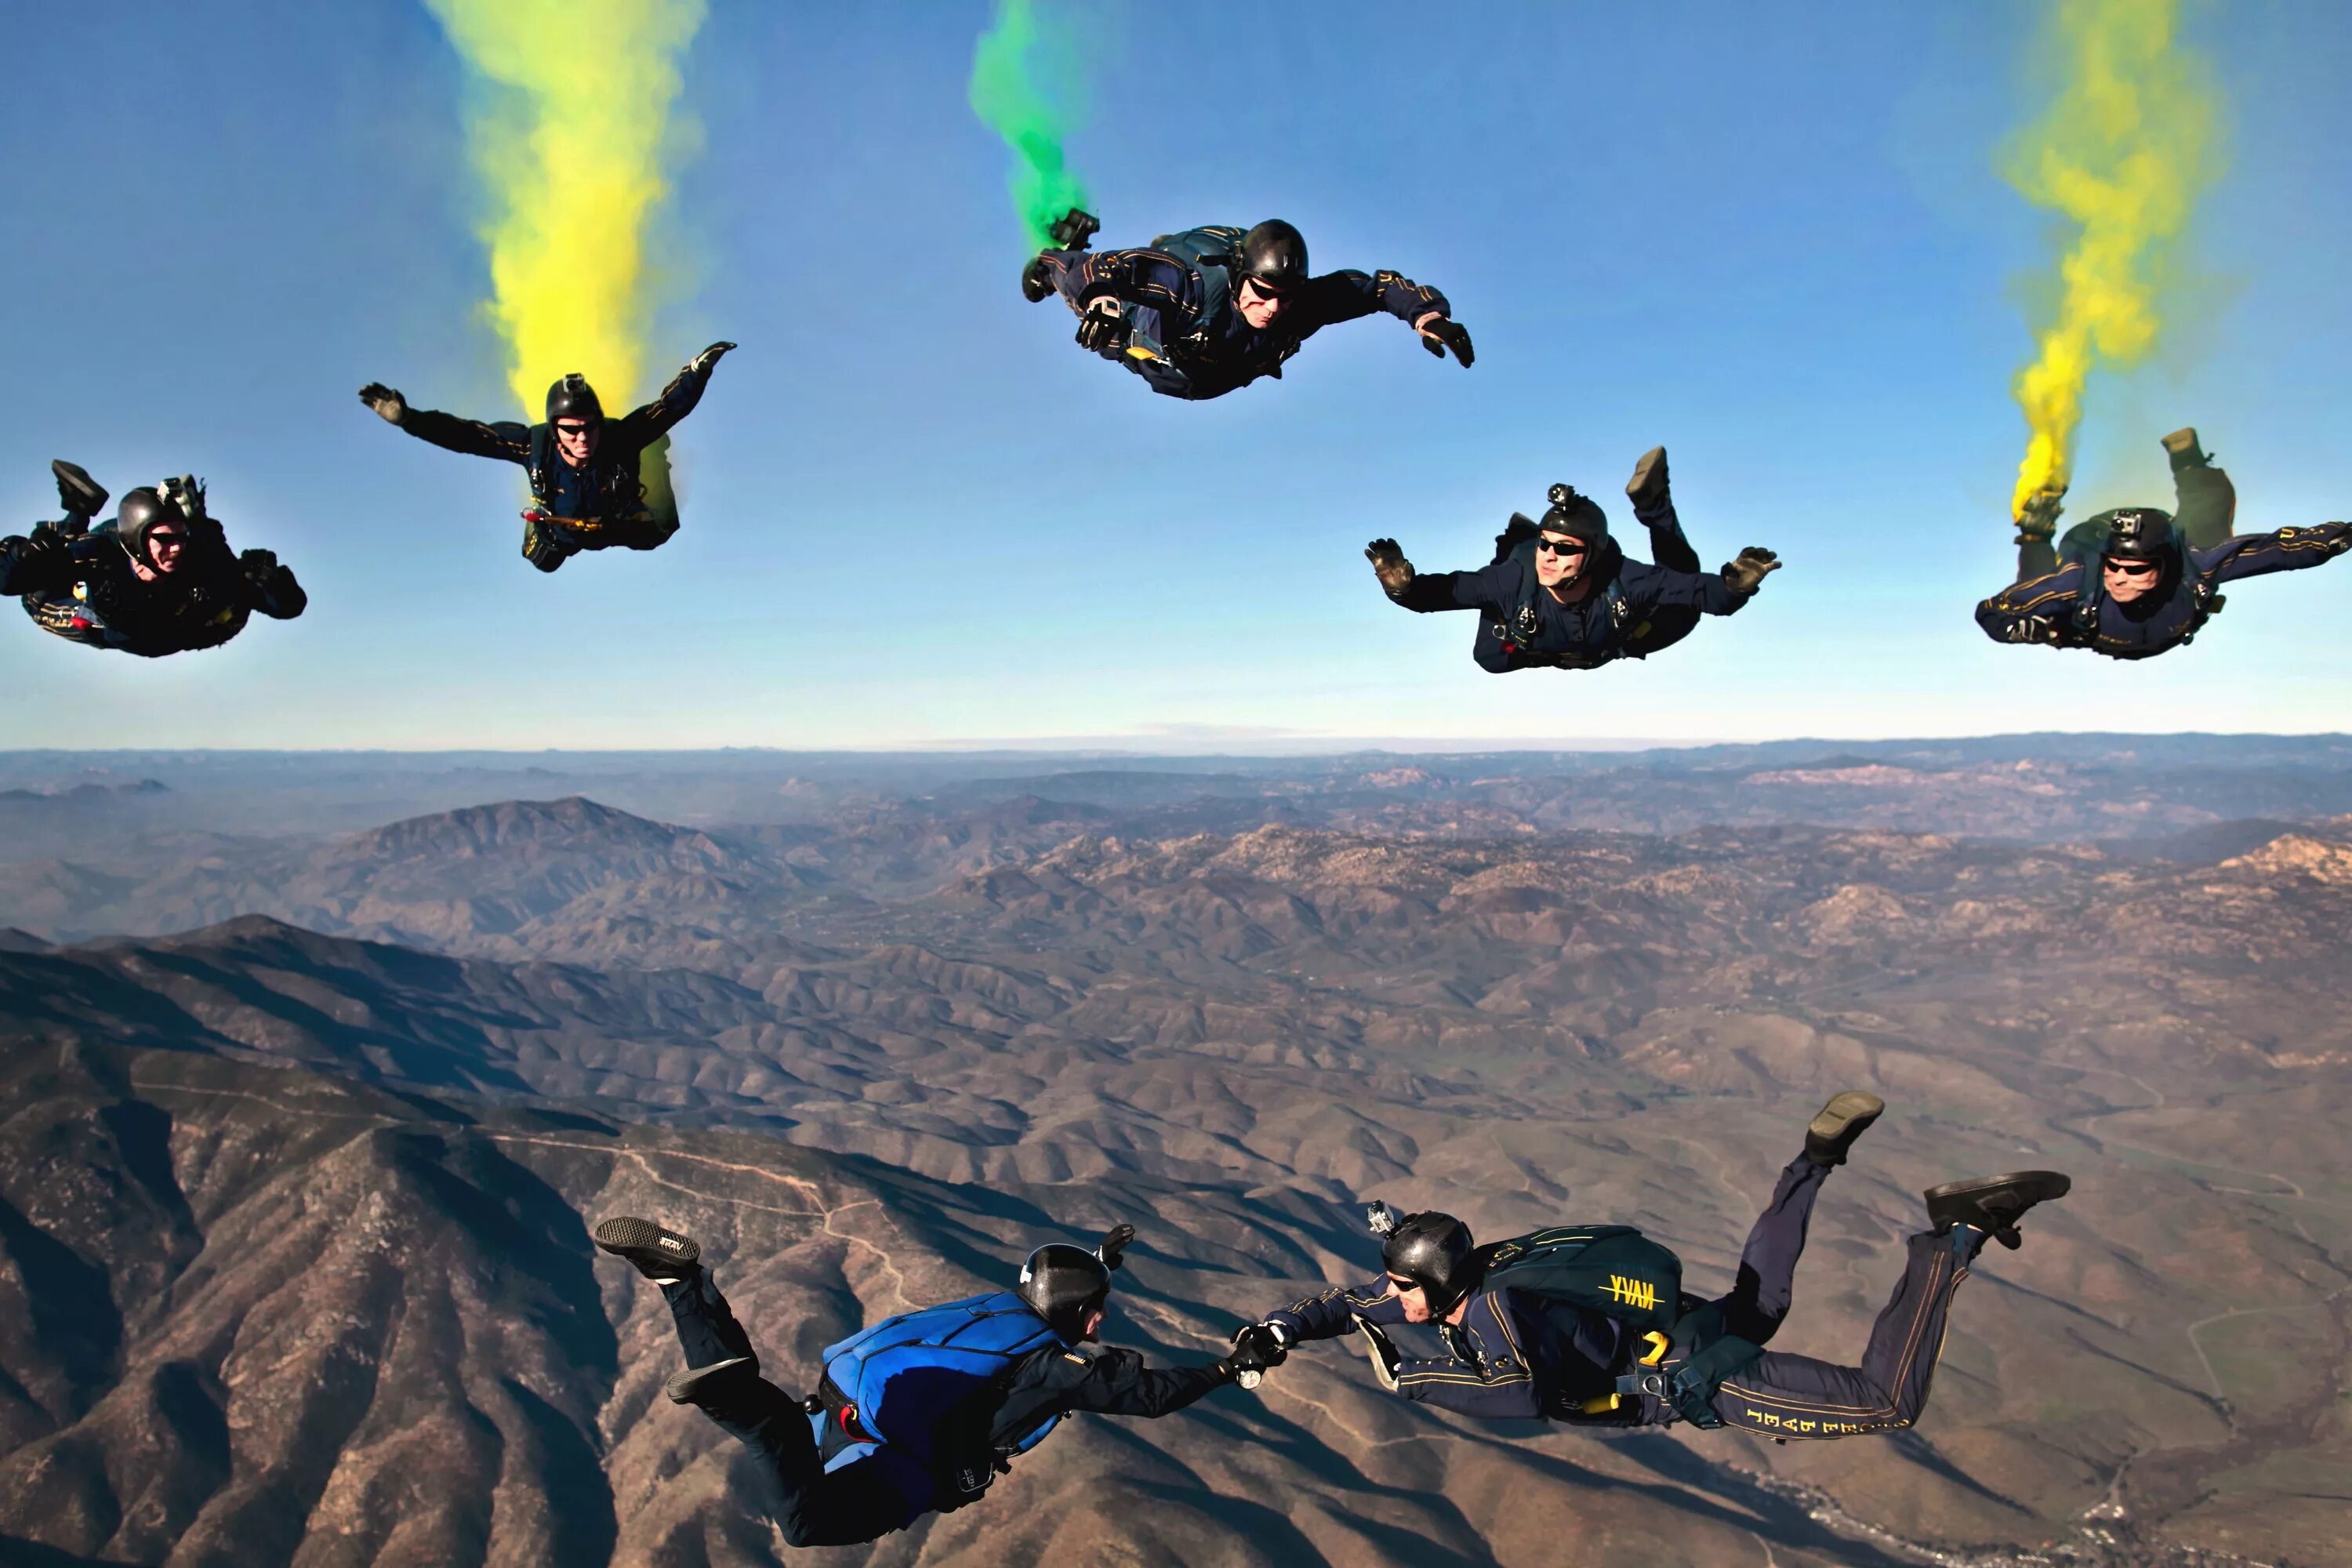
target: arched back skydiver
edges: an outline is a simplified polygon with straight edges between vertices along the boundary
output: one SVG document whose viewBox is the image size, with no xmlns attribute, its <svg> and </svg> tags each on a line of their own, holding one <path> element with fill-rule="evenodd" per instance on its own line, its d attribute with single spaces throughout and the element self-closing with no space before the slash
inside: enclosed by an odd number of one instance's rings
<svg viewBox="0 0 2352 1568">
<path fill-rule="evenodd" d="M 1079 1412 L 1154 1417 L 1175 1413 L 1214 1390 L 1279 1363 L 1285 1354 L 1271 1330 L 1244 1328 L 1232 1355 L 1190 1367 L 1150 1368 L 1138 1352 L 1097 1344 L 1114 1273 L 1134 1229 L 1121 1225 L 1092 1250 L 1056 1242 L 1037 1247 L 1024 1262 L 1015 1289 L 892 1317 L 826 1349 L 824 1370 L 813 1396 L 798 1399 L 761 1377 L 756 1352 L 702 1262 L 698 1243 L 646 1219 L 620 1216 L 599 1224 L 594 1242 L 656 1281 L 673 1314 L 688 1369 L 667 1382 L 672 1402 L 695 1405 L 756 1455 L 763 1505 L 792 1546 L 861 1543 L 905 1528 L 924 1514 L 966 1507 L 1066 1416 Z"/>
<path fill-rule="evenodd" d="M 1211 226 L 1158 237 L 1147 247 L 1103 251 L 1085 248 L 1097 224 L 1090 216 L 1074 211 L 1053 227 L 1062 248 L 1043 249 L 1023 270 L 1024 297 L 1035 303 L 1057 293 L 1080 319 L 1076 340 L 1084 348 L 1123 364 L 1162 395 L 1192 400 L 1215 398 L 1265 375 L 1279 378 L 1282 367 L 1319 328 L 1383 310 L 1412 325 L 1429 352 L 1442 359 L 1449 349 L 1465 368 L 1475 361 L 1474 345 L 1444 294 L 1391 271 L 1309 274 L 1306 241 L 1294 226 L 1276 218 L 1248 227 Z"/>
<path fill-rule="evenodd" d="M 1492 674 L 1533 668 L 1588 669 L 1624 658 L 1643 658 L 1685 637 L 1701 615 L 1727 616 L 1738 612 L 1780 563 L 1773 551 L 1750 546 L 1715 574 L 1701 573 L 1672 503 L 1664 447 L 1656 447 L 1641 458 L 1625 489 L 1647 531 L 1657 565 L 1629 561 L 1611 533 L 1599 504 L 1563 484 L 1550 487 L 1550 506 L 1538 522 L 1516 513 L 1496 542 L 1495 561 L 1480 570 L 1428 574 L 1418 573 L 1392 539 L 1374 540 L 1365 550 L 1384 591 L 1394 603 L 1418 613 L 1472 610 L 1481 614 L 1473 650 L 1475 661 Z"/>
<path fill-rule="evenodd" d="M 1435 1212 L 1399 1217 L 1373 1205 L 1376 1230 L 1387 1220 L 1382 1274 L 1363 1285 L 1328 1289 L 1268 1315 L 1259 1326 L 1286 1346 L 1360 1330 L 1378 1381 L 1401 1397 L 1477 1416 L 1548 1418 L 1582 1426 L 1629 1427 L 1688 1422 L 1704 1429 L 1726 1426 L 1775 1436 L 1819 1439 L 1890 1431 L 1913 1425 L 1927 1402 L 1952 1296 L 1989 1238 L 2019 1247 L 2018 1221 L 2035 1205 L 2064 1195 L 2071 1183 L 2058 1173 L 2029 1172 L 1951 1183 L 1926 1193 L 1927 1228 L 1908 1237 L 1906 1268 L 1855 1366 L 1765 1351 L 1791 1307 L 1793 1275 L 1820 1186 L 1885 1107 L 1875 1096 L 1850 1089 L 1832 1098 L 1808 1127 L 1803 1152 L 1788 1164 L 1748 1238 L 1730 1292 L 1706 1302 L 1683 1293 L 1675 1255 L 1625 1226 L 1561 1226 L 1481 1247 L 1458 1218 Z M 1385 1331 L 1402 1323 L 1438 1325 L 1447 1355 L 1405 1357 Z"/>
<path fill-rule="evenodd" d="M 596 393 L 584 377 L 573 372 L 550 385 L 541 424 L 476 421 L 410 405 L 400 392 L 377 382 L 363 386 L 357 395 L 380 416 L 420 439 L 449 450 L 515 463 L 524 468 L 533 502 L 525 512 L 521 552 L 538 570 L 552 573 L 575 552 L 619 547 L 651 551 L 667 541 L 680 526 L 673 500 L 666 495 L 649 496 L 644 479 L 644 454 L 695 409 L 719 359 L 738 345 L 723 342 L 711 344 L 688 363 L 652 402 L 616 420 L 607 421 Z"/>
<path fill-rule="evenodd" d="M 86 645 L 153 658 L 221 646 L 240 634 L 254 613 L 286 620 L 301 615 L 308 598 L 292 574 L 268 549 L 232 553 L 221 526 L 206 510 L 205 488 L 191 475 L 127 491 L 114 518 L 92 525 L 109 493 L 76 464 L 53 461 L 63 512 L 58 520 L 38 523 L 28 535 L 0 538 L 0 595 L 18 596 L 27 615 L 46 632 Z"/>
<path fill-rule="evenodd" d="M 1975 618 L 1995 641 L 2082 648 L 2120 659 L 2149 658 L 2187 644 L 2224 602 L 2218 587 L 2234 580 L 2316 566 L 2352 548 L 2352 525 L 2333 521 L 2259 534 L 2234 535 L 2235 491 L 2230 478 L 2202 451 L 2195 428 L 2182 428 L 2162 438 L 2175 479 L 2177 513 L 2139 506 L 2111 509 L 2074 526 L 2053 548 L 2063 489 L 2035 496 L 2019 524 L 2019 582 L 1979 604 Z"/>
</svg>

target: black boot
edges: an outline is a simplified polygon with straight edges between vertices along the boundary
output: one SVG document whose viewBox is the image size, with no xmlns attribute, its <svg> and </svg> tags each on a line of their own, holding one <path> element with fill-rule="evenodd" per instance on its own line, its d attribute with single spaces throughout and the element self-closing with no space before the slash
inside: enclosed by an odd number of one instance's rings
<svg viewBox="0 0 2352 1568">
<path fill-rule="evenodd" d="M 79 520 L 83 527 L 61 530 L 72 535 L 83 531 L 89 521 L 97 517 L 109 500 L 109 492 L 79 466 L 62 459 L 55 459 L 51 466 L 68 522 Z"/>
<path fill-rule="evenodd" d="M 628 1261 L 649 1279 L 689 1279 L 698 1271 L 699 1247 L 694 1240 L 647 1220 L 632 1216 L 617 1216 L 602 1221 L 593 1233 L 595 1245 L 602 1250 Z"/>
<path fill-rule="evenodd" d="M 1850 1090 L 1835 1094 L 1808 1125 L 1805 1142 L 1805 1156 L 1822 1165 L 1834 1166 L 1844 1164 L 1853 1143 L 1885 1110 L 1885 1102 L 1878 1097 L 1864 1091 Z"/>
<path fill-rule="evenodd" d="M 2060 1173 L 2031 1171 L 1960 1181 L 1928 1189 L 1924 1194 L 1931 1225 L 1939 1231 L 1953 1224 L 1964 1225 L 1981 1231 L 2012 1250 L 2021 1244 L 2016 1223 L 2036 1204 L 2063 1197 L 2071 1189 L 2071 1178 Z"/>
<path fill-rule="evenodd" d="M 1637 517 L 1658 512 L 1668 505 L 1671 499 L 1666 449 L 1661 446 L 1651 448 L 1638 460 L 1632 477 L 1626 484 L 1626 493 Z"/>
<path fill-rule="evenodd" d="M 2183 427 L 2162 437 L 2161 443 L 2168 454 L 2170 468 L 2176 473 L 2188 468 L 2209 467 L 2210 462 L 2210 455 L 2201 450 L 2197 433 L 2193 427 Z"/>
</svg>

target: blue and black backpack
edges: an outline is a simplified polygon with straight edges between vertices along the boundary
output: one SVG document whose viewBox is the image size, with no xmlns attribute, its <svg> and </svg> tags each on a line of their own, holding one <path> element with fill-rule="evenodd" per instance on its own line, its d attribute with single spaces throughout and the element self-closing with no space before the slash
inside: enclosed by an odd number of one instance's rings
<svg viewBox="0 0 2352 1568">
<path fill-rule="evenodd" d="M 1013 1292 L 996 1292 L 890 1317 L 826 1348 L 818 1395 L 824 1408 L 811 1418 L 829 1471 L 887 1448 L 935 1474 L 953 1478 L 966 1494 L 976 1494 L 992 1478 L 989 1462 L 1025 1452 L 1046 1436 L 1060 1419 L 1050 1415 L 1001 1454 L 987 1450 L 989 1395 L 1018 1362 L 1037 1350 L 1065 1343 L 1039 1315 Z"/>
</svg>

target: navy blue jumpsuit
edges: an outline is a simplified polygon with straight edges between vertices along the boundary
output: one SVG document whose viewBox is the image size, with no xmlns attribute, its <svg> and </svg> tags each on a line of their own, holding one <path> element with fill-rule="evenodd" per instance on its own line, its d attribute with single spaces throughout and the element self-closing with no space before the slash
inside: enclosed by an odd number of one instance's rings
<svg viewBox="0 0 2352 1568">
<path fill-rule="evenodd" d="M 1643 1349 L 1614 1319 L 1522 1290 L 1481 1286 L 1467 1297 L 1461 1324 L 1438 1328 L 1448 1354 L 1402 1359 L 1395 1367 L 1396 1394 L 1409 1400 L 1486 1418 L 1547 1418 L 1580 1426 L 1622 1427 L 1670 1424 L 1682 1418 L 1670 1404 L 1646 1394 L 1610 1399 Z M 1987 1238 L 1979 1231 L 1957 1226 L 1908 1237 L 1906 1269 L 1875 1323 L 1858 1367 L 1769 1351 L 1722 1383 L 1710 1403 L 1726 1425 L 1775 1436 L 1824 1438 L 1896 1429 L 1915 1423 L 1927 1401 L 1952 1295 Z M 1818 1191 L 1832 1168 L 1801 1154 L 1781 1172 L 1771 1201 L 1750 1229 L 1732 1291 L 1714 1302 L 1723 1331 L 1761 1345 L 1774 1335 L 1790 1308 L 1793 1278 Z M 1403 1308 L 1382 1275 L 1360 1286 L 1329 1289 L 1268 1316 L 1298 1340 L 1325 1339 L 1352 1331 L 1358 1318 L 1383 1329 L 1405 1324 Z M 1699 1347 L 1675 1345 L 1677 1356 Z"/>
<path fill-rule="evenodd" d="M 1284 307 L 1267 329 L 1255 329 L 1241 316 L 1226 267 L 1197 262 L 1199 256 L 1223 254 L 1240 246 L 1244 229 L 1218 225 L 1159 237 L 1151 247 L 1102 251 L 1045 249 L 1040 256 L 1059 294 L 1079 313 L 1105 294 L 1117 297 L 1129 334 L 1125 348 L 1106 351 L 1162 395 L 1191 400 L 1213 399 L 1265 375 L 1279 378 L 1282 367 L 1319 328 L 1383 311 L 1411 324 L 1433 312 L 1450 317 L 1451 306 L 1442 292 L 1386 270 L 1371 274 L 1347 269 L 1314 277 L 1284 297 Z"/>
</svg>

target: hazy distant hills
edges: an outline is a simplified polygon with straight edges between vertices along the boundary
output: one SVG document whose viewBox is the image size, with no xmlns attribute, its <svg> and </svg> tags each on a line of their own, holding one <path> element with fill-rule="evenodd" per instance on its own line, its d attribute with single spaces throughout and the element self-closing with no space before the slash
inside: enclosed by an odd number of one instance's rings
<svg viewBox="0 0 2352 1568">
<path fill-rule="evenodd" d="M 656 1396 L 676 1356 L 656 1297 L 586 1247 L 585 1225 L 616 1208 L 661 1214 L 702 1236 L 784 1380 L 863 1316 L 995 1283 L 1034 1239 L 1129 1218 L 1145 1231 L 1116 1335 L 1166 1355 L 1208 1355 L 1242 1315 L 1374 1268 L 1359 1199 L 1450 1206 L 1491 1237 L 1563 1218 L 1622 1218 L 1666 1238 L 1711 1283 L 1827 1091 L 1869 1086 L 1894 1107 L 1824 1199 L 1784 1348 L 1850 1358 L 1891 1282 L 1924 1185 L 1954 1176 L 2048 1163 L 2078 1187 L 1964 1288 L 1930 1413 L 1901 1438 L 1784 1447 L 1727 1436 L 1601 1439 L 1452 1421 L 1379 1396 L 1348 1341 L 1302 1354 L 1264 1387 L 1157 1424 L 1087 1421 L 1026 1459 L 984 1504 L 877 1547 L 814 1559 L 890 1564 L 1025 1562 L 1052 1542 L 1074 1562 L 1554 1563 L 1570 1538 L 1662 1563 L 2004 1563 L 2054 1542 L 2085 1563 L 2343 1563 L 2351 1408 L 2352 830 L 2317 742 L 2258 742 L 2228 781 L 2258 822 L 2196 806 L 2189 786 L 2118 819 L 2110 762 L 2026 759 L 2038 795 L 1980 757 L 1925 784 L 1830 756 L 1806 779 L 1691 785 L 1728 813 L 1749 790 L 1888 792 L 1903 811 L 1964 813 L 1999 786 L 2098 826 L 2081 839 L 1719 818 L 1663 833 L 1545 826 L 1558 782 L 1501 782 L 1468 805 L 1452 758 L 1221 768 L 1188 795 L 1183 767 L 1059 778 L 1001 768 L 807 817 L 681 826 L 581 797 L 473 805 L 340 836 L 233 834 L 173 860 L 0 865 L 0 1561 L 139 1563 L 774 1563 L 775 1548 L 727 1488 L 725 1440 Z M 179 933 L 48 943 L 108 929 Z"/>
</svg>

